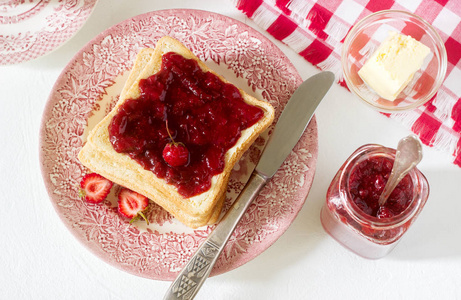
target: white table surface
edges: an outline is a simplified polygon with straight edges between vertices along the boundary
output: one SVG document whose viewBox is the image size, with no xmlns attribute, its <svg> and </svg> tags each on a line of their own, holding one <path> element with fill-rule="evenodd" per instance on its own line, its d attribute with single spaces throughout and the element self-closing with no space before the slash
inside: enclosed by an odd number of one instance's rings
<svg viewBox="0 0 461 300">
<path fill-rule="evenodd" d="M 209 279 L 196 299 L 455 299 L 461 299 L 461 236 L 459 229 L 461 222 L 461 200 L 459 190 L 461 183 L 461 169 L 451 163 L 451 157 L 446 153 L 424 147 L 425 156 L 419 167 L 429 180 L 431 192 L 427 205 L 418 219 L 391 254 L 380 260 L 372 261 L 361 258 L 343 248 L 324 232 L 319 217 L 329 183 L 344 160 L 358 147 L 367 143 L 377 143 L 392 147 L 410 132 L 396 121 L 388 119 L 360 103 L 342 87 L 335 85 L 316 112 L 319 134 L 319 154 L 314 182 L 303 209 L 286 233 L 270 248 L 253 260 L 238 269 Z M 0 214 L 0 299 L 161 299 L 170 283 L 142 278 L 124 272 L 103 262 L 78 242 L 63 224 L 51 204 L 42 179 L 39 163 L 39 129 L 42 113 L 51 89 L 59 74 L 76 52 L 100 32 L 123 20 L 148 11 L 170 8 L 193 8 L 217 12 L 244 22 L 269 36 L 234 7 L 230 1 L 208 0 L 144 0 L 126 1 L 100 0 L 88 21 L 74 37 L 55 52 L 33 61 L 17 65 L 0 67 L 0 122 L 2 130 L 0 152 L 1 161 L 0 184 L 1 199 Z M 295 65 L 303 79 L 319 72 L 289 48 L 270 37 Z"/>
</svg>

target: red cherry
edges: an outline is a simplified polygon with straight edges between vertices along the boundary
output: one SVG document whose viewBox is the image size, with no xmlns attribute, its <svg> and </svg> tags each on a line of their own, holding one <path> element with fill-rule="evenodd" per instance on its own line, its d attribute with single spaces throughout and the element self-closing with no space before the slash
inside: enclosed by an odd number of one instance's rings
<svg viewBox="0 0 461 300">
<path fill-rule="evenodd" d="M 164 159 L 170 166 L 175 167 L 186 165 L 189 161 L 189 152 L 185 145 L 181 143 L 177 143 L 173 142 L 165 145 L 162 155 Z"/>
<path fill-rule="evenodd" d="M 168 125 L 168 121 L 166 121 L 166 129 L 169 136 L 172 142 L 166 144 L 163 150 L 162 155 L 165 162 L 172 167 L 185 166 L 189 161 L 189 151 L 183 143 L 179 143 L 175 142 L 169 130 Z"/>
</svg>

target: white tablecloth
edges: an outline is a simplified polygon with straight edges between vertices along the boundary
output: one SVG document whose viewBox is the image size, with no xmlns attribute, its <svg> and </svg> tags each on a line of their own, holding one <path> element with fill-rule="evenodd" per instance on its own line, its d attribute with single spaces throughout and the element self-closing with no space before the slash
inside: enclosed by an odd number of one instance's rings
<svg viewBox="0 0 461 300">
<path fill-rule="evenodd" d="M 431 195 L 421 215 L 392 253 L 383 259 L 375 261 L 363 259 L 346 250 L 325 233 L 320 222 L 319 215 L 329 183 L 344 160 L 358 147 L 367 143 L 377 143 L 395 148 L 399 139 L 410 133 L 395 121 L 386 118 L 360 103 L 343 88 L 335 85 L 316 112 L 319 129 L 319 153 L 315 179 L 303 209 L 289 229 L 273 246 L 253 260 L 238 269 L 209 279 L 196 299 L 435 299 L 461 299 L 461 236 L 459 232 L 461 209 L 461 169 L 451 164 L 448 154 L 425 147 L 423 160 L 419 167 L 429 180 Z M 100 260 L 79 243 L 61 222 L 48 197 L 41 175 L 39 163 L 39 128 L 44 107 L 51 89 L 59 74 L 75 53 L 100 32 L 123 20 L 148 11 L 170 8 L 193 8 L 218 12 L 256 27 L 228 1 L 204 0 L 149 0 L 124 1 L 100 0 L 88 21 L 76 35 L 57 51 L 33 61 L 16 65 L 0 67 L 0 122 L 2 130 L 0 152 L 1 161 L 0 252 L 0 299 L 161 299 L 170 283 L 145 279 L 124 272 Z M 304 79 L 319 72 L 281 42 L 273 41 L 290 59 Z"/>
</svg>

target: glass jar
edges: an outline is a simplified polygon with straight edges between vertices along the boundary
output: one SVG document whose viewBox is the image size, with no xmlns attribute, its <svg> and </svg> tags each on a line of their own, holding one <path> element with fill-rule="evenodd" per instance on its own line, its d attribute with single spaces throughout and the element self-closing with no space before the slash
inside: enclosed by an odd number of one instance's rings
<svg viewBox="0 0 461 300">
<path fill-rule="evenodd" d="M 361 210 L 352 199 L 352 195 L 349 187 L 351 175 L 357 165 L 367 159 L 383 157 L 388 158 L 393 162 L 395 158 L 395 149 L 387 148 L 383 146 L 374 144 L 368 144 L 357 149 L 347 160 L 339 170 L 332 181 L 327 193 L 326 202 L 321 211 L 321 221 L 325 231 L 345 247 L 364 258 L 373 259 L 381 258 L 388 254 L 395 246 L 420 213 L 426 202 L 429 194 L 429 186 L 426 178 L 416 167 L 408 173 L 412 183 L 412 195 L 408 205 L 402 212 L 392 217 L 380 218 L 370 215 Z"/>
</svg>

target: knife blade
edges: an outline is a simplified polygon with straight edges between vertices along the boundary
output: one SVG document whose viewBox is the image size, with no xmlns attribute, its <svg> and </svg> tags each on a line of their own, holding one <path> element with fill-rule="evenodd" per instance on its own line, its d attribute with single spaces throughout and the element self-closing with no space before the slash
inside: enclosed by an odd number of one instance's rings
<svg viewBox="0 0 461 300">
<path fill-rule="evenodd" d="M 296 144 L 308 125 L 318 105 L 331 86 L 334 80 L 334 73 L 327 71 L 318 74 L 309 78 L 302 83 L 293 94 L 283 111 L 280 117 L 265 149 L 255 169 L 258 173 L 266 177 L 272 177 L 281 165 Z"/>
<path fill-rule="evenodd" d="M 197 250 L 170 286 L 164 298 L 169 300 L 176 299 L 193 299 L 207 278 L 228 240 L 245 212 L 259 192 L 276 172 L 296 144 L 308 125 L 318 105 L 327 93 L 334 81 L 334 74 L 327 71 L 313 76 L 304 81 L 293 94 L 282 113 L 263 153 L 256 167 L 246 185 L 230 209 L 219 223 Z"/>
</svg>

